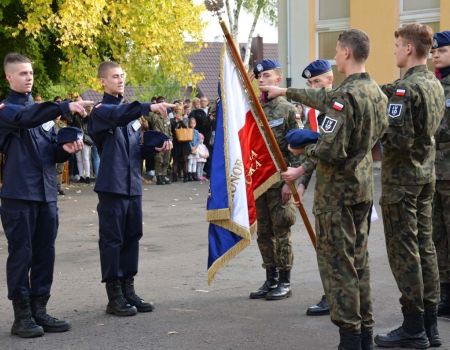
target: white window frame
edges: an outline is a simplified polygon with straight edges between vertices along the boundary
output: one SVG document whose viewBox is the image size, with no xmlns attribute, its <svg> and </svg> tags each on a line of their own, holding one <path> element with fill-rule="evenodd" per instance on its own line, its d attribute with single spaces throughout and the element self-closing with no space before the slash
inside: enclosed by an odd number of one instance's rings
<svg viewBox="0 0 450 350">
<path fill-rule="evenodd" d="M 420 22 L 420 23 L 439 22 L 440 20 L 440 8 L 432 8 L 419 10 L 403 11 L 404 5 L 404 0 L 400 0 L 400 25 L 411 23 L 415 23 Z"/>
</svg>

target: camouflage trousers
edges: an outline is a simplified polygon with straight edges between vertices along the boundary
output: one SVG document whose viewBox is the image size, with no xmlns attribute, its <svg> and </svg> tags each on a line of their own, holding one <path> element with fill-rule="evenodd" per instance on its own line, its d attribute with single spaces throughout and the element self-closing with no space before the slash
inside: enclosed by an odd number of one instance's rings
<svg viewBox="0 0 450 350">
<path fill-rule="evenodd" d="M 62 180 L 64 168 L 64 163 L 58 163 L 56 164 L 57 178 L 57 186 L 59 190 L 62 184 Z"/>
<path fill-rule="evenodd" d="M 436 252 L 432 238 L 432 201 L 434 190 L 434 182 L 424 185 L 409 186 L 389 185 L 383 184 L 381 202 L 383 219 L 387 250 L 390 266 L 401 294 L 400 303 L 407 312 L 424 312 L 425 307 L 433 307 L 437 305 L 439 296 L 439 277 Z"/>
<path fill-rule="evenodd" d="M 433 203 L 433 240 L 435 245 L 439 270 L 440 280 L 441 283 L 450 283 L 450 183 L 449 179 L 444 181 L 436 181 L 436 186 Z"/>
<path fill-rule="evenodd" d="M 351 332 L 357 332 L 363 329 L 371 329 L 374 324 L 372 309 L 370 279 L 369 258 L 367 249 L 372 202 L 365 202 L 350 206 L 345 206 L 335 211 L 322 212 L 316 211 L 317 257 L 320 274 L 328 302 L 330 306 L 330 314 L 332 322 L 339 327 Z"/>
<path fill-rule="evenodd" d="M 160 152 L 155 155 L 155 174 L 158 175 L 162 175 L 166 176 L 167 174 L 168 169 L 170 160 L 170 152 Z"/>
<path fill-rule="evenodd" d="M 291 236 L 291 232 L 290 228 L 295 222 L 296 218 L 295 209 L 290 201 L 286 205 L 282 205 L 281 188 L 270 188 L 256 200 L 256 208 L 258 224 L 257 229 L 257 241 L 263 261 L 263 268 L 272 267 L 277 267 L 281 270 L 291 270 L 293 263 L 293 256 Z"/>
</svg>

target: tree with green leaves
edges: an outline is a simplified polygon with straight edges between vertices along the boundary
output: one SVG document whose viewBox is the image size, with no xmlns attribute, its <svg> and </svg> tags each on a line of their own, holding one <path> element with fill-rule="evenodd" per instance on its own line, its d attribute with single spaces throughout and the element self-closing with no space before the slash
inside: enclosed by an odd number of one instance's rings
<svg viewBox="0 0 450 350">
<path fill-rule="evenodd" d="M 194 85 L 203 77 L 198 74 L 194 74 L 188 57 L 200 49 L 203 24 L 200 19 L 200 14 L 204 9 L 203 5 L 196 5 L 190 0 L 20 0 L 0 0 L 0 39 L 2 43 L 0 50 L 1 58 L 9 51 L 18 51 L 28 56 L 33 60 L 36 74 L 36 92 L 48 97 L 47 90 L 55 91 L 49 86 L 58 84 L 72 91 L 99 87 L 96 77 L 96 70 L 99 63 L 105 60 L 112 60 L 118 62 L 126 70 L 128 82 L 135 86 L 149 87 L 154 77 L 165 77 L 173 85 L 183 86 Z M 188 39 L 198 44 L 185 44 Z M 0 87 L 4 92 L 4 84 Z"/>
</svg>

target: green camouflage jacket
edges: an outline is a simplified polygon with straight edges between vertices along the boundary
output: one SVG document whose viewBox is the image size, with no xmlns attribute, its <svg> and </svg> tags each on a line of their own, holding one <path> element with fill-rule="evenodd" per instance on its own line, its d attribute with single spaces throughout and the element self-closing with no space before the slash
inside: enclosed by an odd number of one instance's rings
<svg viewBox="0 0 450 350">
<path fill-rule="evenodd" d="M 170 119 L 167 117 L 161 117 L 161 115 L 153 112 L 150 112 L 149 116 L 147 117 L 146 118 L 149 124 L 149 128 L 152 130 L 158 131 L 163 133 L 169 137 L 171 139 L 172 139 L 172 135 Z"/>
<path fill-rule="evenodd" d="M 436 178 L 438 180 L 450 180 L 450 74 L 440 81 L 444 89 L 445 99 L 445 109 L 444 116 L 437 131 L 435 135 L 436 145 L 436 158 L 435 162 Z"/>
<path fill-rule="evenodd" d="M 433 73 L 429 71 L 425 65 L 419 65 L 409 69 L 403 77 L 392 84 L 385 85 L 381 87 L 389 99 L 387 110 L 389 125 L 388 129 L 382 140 L 383 147 L 382 170 L 382 183 L 396 185 L 421 185 L 433 182 L 435 178 L 434 163 L 436 154 L 434 135 L 444 114 L 444 95 L 442 86 Z"/>
<path fill-rule="evenodd" d="M 357 73 L 349 76 L 336 88 L 331 90 L 321 89 L 287 89 L 287 98 L 297 101 L 322 111 L 326 111 L 320 130 L 320 136 L 317 144 L 307 149 L 307 157 L 316 158 L 316 183 L 314 205 L 315 214 L 337 210 L 343 206 L 351 205 L 373 200 L 373 193 L 372 156 L 371 151 L 377 140 L 381 137 L 387 126 L 386 107 L 387 99 L 377 84 L 368 73 Z"/>
<path fill-rule="evenodd" d="M 278 97 L 265 103 L 262 101 L 262 106 L 270 126 L 288 166 L 300 166 L 300 157 L 292 155 L 288 149 L 288 144 L 285 138 L 286 135 L 290 130 L 299 128 L 295 118 L 296 114 L 296 108 L 283 97 Z M 285 182 L 279 182 L 273 186 L 276 187 L 281 185 Z"/>
</svg>

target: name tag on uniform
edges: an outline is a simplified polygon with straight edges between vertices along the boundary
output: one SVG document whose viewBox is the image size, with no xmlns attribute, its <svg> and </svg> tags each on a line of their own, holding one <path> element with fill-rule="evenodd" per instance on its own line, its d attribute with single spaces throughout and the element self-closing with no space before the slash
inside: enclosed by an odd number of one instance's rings
<svg viewBox="0 0 450 350">
<path fill-rule="evenodd" d="M 135 120 L 132 124 L 132 127 L 134 131 L 136 131 L 140 129 L 141 125 L 140 121 L 139 120 Z"/>
<path fill-rule="evenodd" d="M 278 119 L 272 120 L 269 122 L 269 126 L 272 128 L 282 125 L 284 122 L 284 118 L 280 118 Z"/>
<path fill-rule="evenodd" d="M 42 125 L 42 129 L 47 132 L 51 130 L 55 124 L 55 122 L 53 121 L 49 121 L 43 124 Z"/>
<path fill-rule="evenodd" d="M 446 107 L 449 108 L 450 108 L 450 99 L 447 99 L 445 103 Z"/>
</svg>

